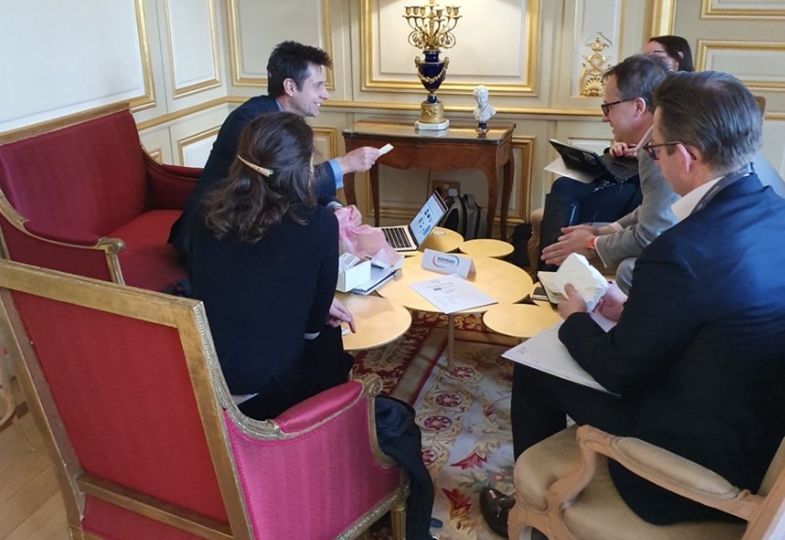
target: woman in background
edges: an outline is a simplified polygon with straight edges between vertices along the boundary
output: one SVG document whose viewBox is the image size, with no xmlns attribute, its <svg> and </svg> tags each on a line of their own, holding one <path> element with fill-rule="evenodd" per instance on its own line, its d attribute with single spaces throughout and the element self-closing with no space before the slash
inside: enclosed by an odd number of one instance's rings
<svg viewBox="0 0 785 540">
<path fill-rule="evenodd" d="M 662 58 L 669 70 L 674 71 L 694 71 L 694 67 L 691 48 L 686 39 L 680 36 L 673 35 L 653 36 L 644 46 L 641 52 L 648 55 L 654 55 Z"/>
</svg>

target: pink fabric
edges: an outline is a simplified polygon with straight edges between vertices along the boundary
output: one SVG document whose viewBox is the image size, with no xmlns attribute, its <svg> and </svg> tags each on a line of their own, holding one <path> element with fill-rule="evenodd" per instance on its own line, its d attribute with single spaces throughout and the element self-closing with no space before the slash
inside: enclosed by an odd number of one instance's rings
<svg viewBox="0 0 785 540">
<path fill-rule="evenodd" d="M 126 284 L 150 290 L 163 291 L 178 280 L 186 277 L 186 272 L 181 263 L 177 252 L 167 241 L 171 226 L 180 214 L 180 210 L 152 210 L 142 214 L 123 226 L 111 232 L 110 236 L 123 239 L 127 247 L 119 256 L 123 274 Z"/>
<path fill-rule="evenodd" d="M 348 387 L 343 385 L 329 389 L 313 397 L 290 408 L 275 418 L 284 433 L 296 433 L 325 420 L 336 411 L 348 406 L 357 399 L 362 391 L 362 387 L 358 383 Z"/>
<path fill-rule="evenodd" d="M 82 468 L 88 473 L 220 521 L 226 521 L 226 514 L 196 405 L 191 381 L 177 329 L 16 292 L 13 298 L 34 347 L 64 426 Z"/>
<path fill-rule="evenodd" d="M 84 530 L 106 540 L 134 540 L 145 539 L 168 540 L 194 540 L 203 538 L 132 512 L 95 498 L 88 496 L 82 523 Z"/>
<path fill-rule="evenodd" d="M 339 223 L 340 253 L 350 252 L 364 259 L 371 259 L 375 257 L 383 261 L 388 265 L 392 265 L 398 260 L 399 256 L 395 250 L 389 245 L 380 229 L 362 223 L 362 215 L 355 205 L 337 208 L 335 214 Z"/>
<path fill-rule="evenodd" d="M 239 476 L 245 495 L 256 538 L 306 538 L 316 540 L 334 538 L 396 489 L 402 480 L 398 467 L 384 468 L 376 460 L 371 449 L 369 435 L 368 399 L 358 391 L 359 382 L 349 382 L 306 401 L 280 416 L 289 428 L 300 425 L 310 407 L 316 407 L 315 419 L 324 419 L 349 404 L 347 410 L 312 430 L 290 439 L 276 441 L 255 439 L 242 432 L 225 412 L 225 419 Z"/>
</svg>

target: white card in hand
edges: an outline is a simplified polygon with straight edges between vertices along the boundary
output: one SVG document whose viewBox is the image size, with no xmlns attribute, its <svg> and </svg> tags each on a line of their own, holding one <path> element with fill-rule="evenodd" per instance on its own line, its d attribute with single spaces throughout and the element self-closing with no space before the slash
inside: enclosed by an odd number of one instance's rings
<svg viewBox="0 0 785 540">
<path fill-rule="evenodd" d="M 380 157 L 391 151 L 394 148 L 393 145 L 388 143 L 379 149 L 379 155 Z"/>
</svg>

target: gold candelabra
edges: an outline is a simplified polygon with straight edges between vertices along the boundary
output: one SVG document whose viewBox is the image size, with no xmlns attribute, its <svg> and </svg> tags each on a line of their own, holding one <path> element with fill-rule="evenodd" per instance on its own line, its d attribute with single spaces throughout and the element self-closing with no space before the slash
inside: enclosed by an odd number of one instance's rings
<svg viewBox="0 0 785 540">
<path fill-rule="evenodd" d="M 443 105 L 436 96 L 436 92 L 446 76 L 446 71 L 449 64 L 449 58 L 439 59 L 441 48 L 452 48 L 456 41 L 452 32 L 461 16 L 457 6 L 441 6 L 434 0 L 428 0 L 428 4 L 420 6 L 405 6 L 405 12 L 403 16 L 412 30 L 408 37 L 408 42 L 413 46 L 423 51 L 424 59 L 415 56 L 415 63 L 420 81 L 429 93 L 427 99 L 422 102 L 420 119 L 416 123 L 417 129 L 443 130 L 449 126 L 449 121 L 445 118 Z"/>
<path fill-rule="evenodd" d="M 405 18 L 412 31 L 407 39 L 412 46 L 425 50 L 437 50 L 441 48 L 452 48 L 456 42 L 452 31 L 461 17 L 458 6 L 441 6 L 435 3 L 435 0 L 428 0 L 428 5 L 416 6 L 405 6 Z"/>
</svg>

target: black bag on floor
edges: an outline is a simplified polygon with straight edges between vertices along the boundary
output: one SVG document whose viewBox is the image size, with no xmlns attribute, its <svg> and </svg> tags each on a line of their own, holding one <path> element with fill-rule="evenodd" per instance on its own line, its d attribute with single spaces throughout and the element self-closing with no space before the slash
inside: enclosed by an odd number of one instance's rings
<svg viewBox="0 0 785 540">
<path fill-rule="evenodd" d="M 532 226 L 528 223 L 519 223 L 514 229 L 510 241 L 514 249 L 509 261 L 523 269 L 529 270 L 530 264 L 528 253 L 528 243 L 532 233 Z"/>
<path fill-rule="evenodd" d="M 475 197 L 471 194 L 465 194 L 459 197 L 450 196 L 445 199 L 445 203 L 447 207 L 447 211 L 441 221 L 440 226 L 453 230 L 462 235 L 465 240 L 486 237 L 486 214 L 484 209 L 477 204 Z"/>
</svg>

